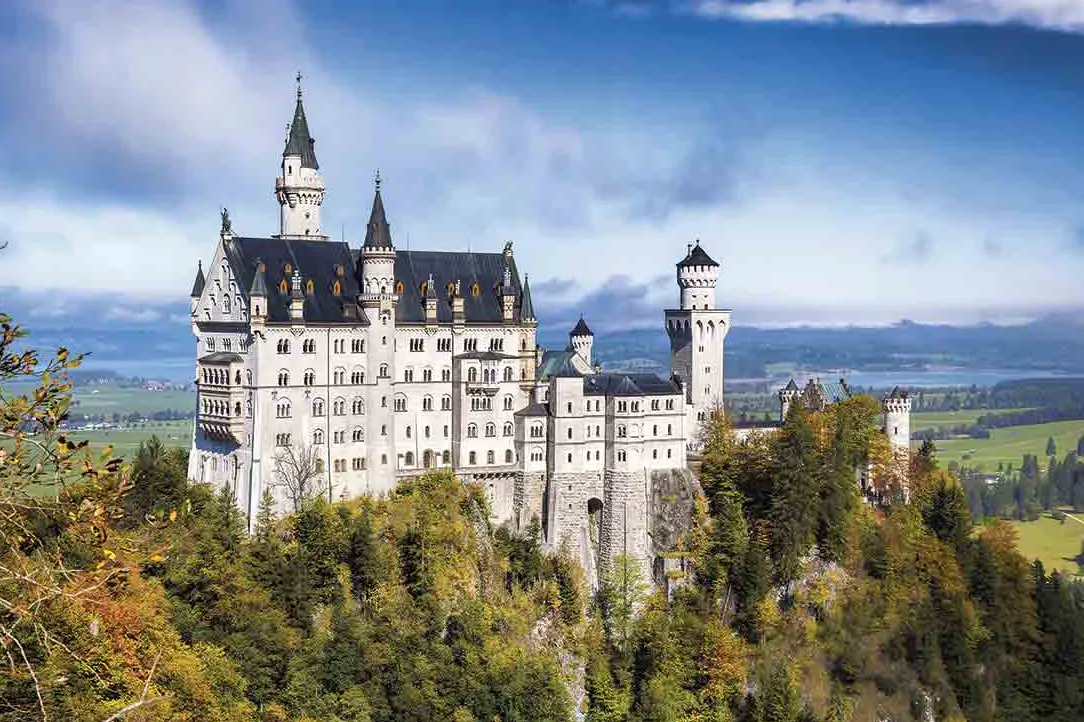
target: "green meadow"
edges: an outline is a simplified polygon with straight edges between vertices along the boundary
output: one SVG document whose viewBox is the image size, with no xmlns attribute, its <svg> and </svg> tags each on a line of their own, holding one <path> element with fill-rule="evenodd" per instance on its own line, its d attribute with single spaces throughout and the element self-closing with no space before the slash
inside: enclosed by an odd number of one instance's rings
<svg viewBox="0 0 1084 722">
<path fill-rule="evenodd" d="M 1084 435 L 1084 419 L 1041 424 L 993 429 L 989 439 L 954 439 L 935 442 L 938 458 L 943 465 L 952 461 L 988 472 L 996 472 L 999 463 L 1019 468 L 1023 455 L 1028 454 L 1039 456 L 1041 465 L 1045 465 L 1047 438 L 1054 437 L 1059 458 L 1069 451 L 1076 449 L 1078 439 Z"/>
<path fill-rule="evenodd" d="M 1079 568 L 1076 562 L 1077 556 L 1081 553 L 1084 540 L 1084 519 L 1081 515 L 1067 514 L 1065 519 L 1060 522 L 1049 515 L 1044 514 L 1039 520 L 1027 522 L 1012 522 L 1019 535 L 1017 547 L 1028 560 L 1039 559 L 1048 573 L 1056 569 L 1068 574 L 1079 575 Z"/>
</svg>

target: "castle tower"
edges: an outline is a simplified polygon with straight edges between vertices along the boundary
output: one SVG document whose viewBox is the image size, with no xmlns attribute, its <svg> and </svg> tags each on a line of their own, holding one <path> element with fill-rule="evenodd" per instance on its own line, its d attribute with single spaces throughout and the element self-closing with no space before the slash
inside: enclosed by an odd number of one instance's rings
<svg viewBox="0 0 1084 722">
<path fill-rule="evenodd" d="M 665 321 L 671 347 L 671 373 L 680 378 L 686 392 L 687 426 L 690 438 L 698 435 L 699 424 L 707 418 L 713 409 L 723 403 L 723 362 L 724 340 L 730 326 L 731 310 L 716 308 L 716 289 L 719 264 L 709 257 L 697 241 L 695 245 L 689 244 L 685 257 L 677 265 L 677 281 L 680 292 L 680 308 L 665 310 Z M 698 441 L 691 441 L 690 448 L 697 449 Z"/>
<path fill-rule="evenodd" d="M 290 125 L 282 160 L 281 175 L 276 178 L 276 196 L 281 206 L 279 238 L 313 238 L 326 239 L 321 230 L 320 212 L 325 190 L 314 151 L 314 140 L 310 135 L 302 102 L 301 77 L 298 73 L 297 97 L 294 116 Z"/>
<path fill-rule="evenodd" d="M 206 283 L 204 274 L 202 268 L 201 260 L 198 265 L 197 273 L 194 282 L 190 295 L 190 311 L 194 316 L 199 301 L 202 296 Z"/>
<path fill-rule="evenodd" d="M 390 401 L 397 372 L 395 362 L 396 306 L 398 300 L 395 272 L 396 255 L 382 197 L 379 171 L 375 179 L 375 193 L 365 237 L 358 260 L 357 276 L 360 287 L 358 302 L 369 321 L 368 334 L 367 377 L 375 380 L 375 386 L 370 389 L 367 438 L 370 466 L 368 492 L 380 494 L 394 489 L 396 464 L 395 435 L 395 420 Z"/>
<path fill-rule="evenodd" d="M 593 333 L 587 325 L 582 315 L 570 334 L 570 348 L 578 354 L 586 363 L 588 367 L 592 366 Z"/>
<path fill-rule="evenodd" d="M 912 401 L 908 393 L 897 386 L 882 400 L 882 409 L 885 433 L 894 451 L 899 452 L 909 452 L 910 446 L 910 414 Z"/>
<path fill-rule="evenodd" d="M 801 392 L 794 379 L 792 377 L 786 386 L 779 391 L 780 407 L 780 423 L 784 423 L 792 403 L 799 397 Z"/>
</svg>

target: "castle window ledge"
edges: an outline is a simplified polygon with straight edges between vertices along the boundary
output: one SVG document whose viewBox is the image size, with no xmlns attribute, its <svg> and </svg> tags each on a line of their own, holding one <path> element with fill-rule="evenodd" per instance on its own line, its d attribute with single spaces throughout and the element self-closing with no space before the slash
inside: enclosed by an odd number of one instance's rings
<svg viewBox="0 0 1084 722">
<path fill-rule="evenodd" d="M 467 394 L 477 394 L 493 396 L 500 390 L 500 382 L 494 381 L 487 382 L 483 381 L 476 381 L 472 382 L 467 382 L 466 387 Z"/>
</svg>

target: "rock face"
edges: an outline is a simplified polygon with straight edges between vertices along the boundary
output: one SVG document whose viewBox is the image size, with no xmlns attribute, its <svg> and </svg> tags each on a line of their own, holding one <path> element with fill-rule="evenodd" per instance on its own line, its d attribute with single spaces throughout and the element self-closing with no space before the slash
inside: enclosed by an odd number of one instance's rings
<svg viewBox="0 0 1084 722">
<path fill-rule="evenodd" d="M 698 480 L 689 469 L 654 471 L 650 476 L 648 513 L 647 517 L 650 545 L 651 579 L 669 593 L 686 580 L 685 557 L 677 552 L 679 542 L 691 530 L 696 497 L 702 493 Z"/>
</svg>

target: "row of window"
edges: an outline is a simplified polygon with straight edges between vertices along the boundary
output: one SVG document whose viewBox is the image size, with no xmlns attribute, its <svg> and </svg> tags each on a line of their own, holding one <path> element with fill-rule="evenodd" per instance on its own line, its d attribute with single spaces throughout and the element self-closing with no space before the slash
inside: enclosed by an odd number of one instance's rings
<svg viewBox="0 0 1084 722">
<path fill-rule="evenodd" d="M 513 451 L 509 449 L 504 452 L 504 464 L 511 464 L 515 462 L 515 456 Z M 496 459 L 495 453 L 492 449 L 486 452 L 486 464 L 492 465 L 496 463 L 495 459 Z M 468 456 L 468 465 L 472 466 L 477 465 L 477 452 L 471 451 Z"/>
<path fill-rule="evenodd" d="M 478 438 L 478 426 L 472 423 L 467 426 L 467 438 Z M 486 437 L 496 437 L 496 425 L 493 423 L 487 423 L 484 428 Z M 503 427 L 503 436 L 508 437 L 514 435 L 514 428 L 512 422 L 506 422 Z"/>
<path fill-rule="evenodd" d="M 203 415 L 225 416 L 229 416 L 229 402 L 222 400 L 203 398 L 201 408 Z M 235 402 L 234 407 L 234 414 L 237 418 L 241 416 L 241 406 L 240 402 Z"/>
<path fill-rule="evenodd" d="M 230 382 L 229 371 L 225 369 L 203 368 L 201 372 L 201 378 L 203 383 L 217 385 L 228 386 Z M 235 373 L 235 384 L 241 385 L 241 373 L 238 369 Z"/>
<path fill-rule="evenodd" d="M 482 382 L 486 384 L 494 384 L 498 382 L 498 374 L 497 369 L 487 369 L 482 369 Z M 478 369 L 475 367 L 469 367 L 467 373 L 467 381 L 470 383 L 477 383 L 479 378 Z M 514 372 L 512 367 L 508 366 L 503 369 L 503 382 L 511 382 L 514 380 Z M 521 369 L 520 379 L 526 380 L 526 371 Z"/>
<path fill-rule="evenodd" d="M 215 352 L 217 345 L 216 339 L 213 337 L 207 337 L 205 340 L 205 347 L 208 352 Z M 222 351 L 228 352 L 232 351 L 233 341 L 229 338 L 222 338 L 221 341 Z M 246 339 L 242 337 L 238 341 L 239 350 L 245 350 L 247 347 Z"/>
<path fill-rule="evenodd" d="M 449 338 L 440 338 L 436 340 L 438 352 L 451 353 L 453 348 L 453 340 Z M 425 338 L 411 338 L 408 347 L 411 352 L 425 352 Z M 362 353 L 366 352 L 364 339 L 350 339 L 350 353 Z M 277 354 L 291 354 L 291 346 L 290 339 L 279 339 L 276 345 Z M 309 354 L 316 354 L 316 339 L 305 339 L 302 343 L 302 353 Z M 478 338 L 464 338 L 463 343 L 463 351 L 478 351 Z M 504 351 L 504 338 L 491 338 L 489 345 L 489 351 Z M 333 339 L 333 353 L 346 353 L 346 339 Z M 214 350 L 214 339 L 207 339 L 208 350 Z M 527 347 L 527 342 L 525 338 L 520 345 L 524 351 Z M 224 339 L 225 350 L 229 350 L 229 339 Z M 382 344 L 387 345 L 387 337 L 382 337 Z"/>
<path fill-rule="evenodd" d="M 359 427 L 355 427 L 351 432 L 351 442 L 364 442 L 364 430 Z M 313 445 L 320 445 L 325 443 L 325 435 L 323 429 L 318 429 L 313 432 Z M 338 444 L 346 443 L 346 430 L 333 431 L 333 443 Z"/>
<path fill-rule="evenodd" d="M 631 412 L 635 413 L 640 411 L 640 401 L 617 401 L 617 412 Z M 587 399 L 585 402 L 585 411 L 590 412 L 597 412 L 601 411 L 601 400 L 595 399 Z M 650 408 L 654 411 L 662 410 L 663 407 L 662 400 L 656 399 L 651 401 Z M 674 399 L 665 399 L 665 410 L 674 410 L 675 404 Z M 573 406 L 572 402 L 567 402 L 567 413 L 573 413 Z"/>
<path fill-rule="evenodd" d="M 618 450 L 615 452 L 617 461 L 622 462 L 627 461 L 627 450 Z M 541 461 L 541 452 L 534 452 L 531 456 L 532 461 Z M 599 451 L 593 451 L 593 460 L 598 461 L 601 459 Z M 666 459 L 672 459 L 672 449 L 666 449 Z M 652 451 L 652 458 L 657 460 L 659 457 L 657 448 Z M 592 451 L 586 452 L 586 461 L 590 462 L 592 459 Z M 573 453 L 568 453 L 566 458 L 568 463 L 572 463 Z"/>
</svg>

